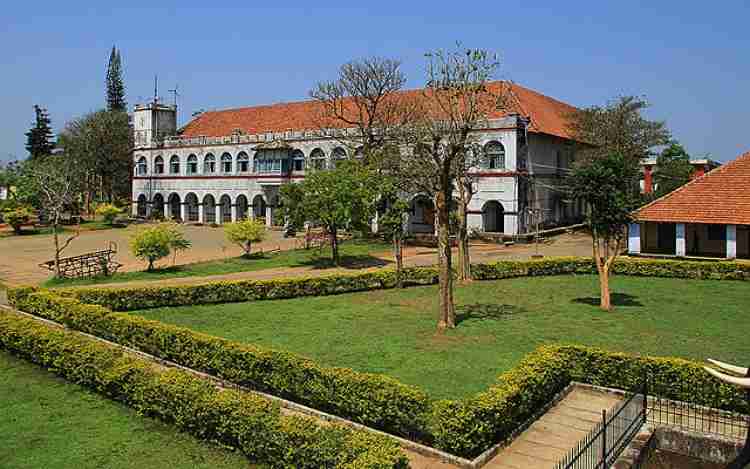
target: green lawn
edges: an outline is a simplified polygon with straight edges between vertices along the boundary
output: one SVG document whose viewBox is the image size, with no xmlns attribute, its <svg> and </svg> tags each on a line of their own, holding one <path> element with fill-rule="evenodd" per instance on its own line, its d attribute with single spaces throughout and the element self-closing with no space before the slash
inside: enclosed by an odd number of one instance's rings
<svg viewBox="0 0 750 469">
<path fill-rule="evenodd" d="M 317 269 L 332 268 L 330 248 L 315 249 L 303 249 L 282 251 L 276 254 L 260 253 L 252 254 L 250 258 L 240 257 L 180 265 L 158 269 L 153 272 L 140 271 L 119 273 L 109 277 L 99 277 L 84 279 L 50 279 L 42 284 L 47 287 L 55 287 L 138 281 L 159 280 L 169 278 L 216 275 L 240 272 L 255 271 L 274 268 L 310 266 Z M 383 261 L 373 256 L 372 253 L 382 253 L 389 249 L 389 245 L 376 241 L 357 240 L 344 242 L 339 247 L 343 267 L 359 268 L 365 266 L 382 265 Z"/>
<path fill-rule="evenodd" d="M 73 384 L 69 383 L 30 363 L 18 359 L 0 350 L 0 458 L 0 466 L 5 469 L 35 468 L 76 469 L 120 468 L 124 469 L 171 468 L 251 468 L 245 456 L 198 441 L 189 435 L 177 432 L 174 428 L 155 420 L 138 416 L 134 411 Z"/>
<path fill-rule="evenodd" d="M 485 389 L 500 372 L 509 368 L 540 344 L 559 342 L 592 345 L 618 351 L 699 359 L 711 357 L 742 364 L 750 362 L 750 282 L 617 277 L 612 280 L 616 310 L 610 313 L 598 310 L 598 281 L 596 276 L 557 276 L 477 282 L 456 289 L 456 298 L 461 320 L 458 328 L 443 335 L 435 333 L 437 301 L 437 286 L 284 300 L 146 310 L 137 314 L 235 340 L 266 345 L 303 354 L 324 364 L 387 374 L 425 389 L 434 397 L 460 397 Z"/>
</svg>

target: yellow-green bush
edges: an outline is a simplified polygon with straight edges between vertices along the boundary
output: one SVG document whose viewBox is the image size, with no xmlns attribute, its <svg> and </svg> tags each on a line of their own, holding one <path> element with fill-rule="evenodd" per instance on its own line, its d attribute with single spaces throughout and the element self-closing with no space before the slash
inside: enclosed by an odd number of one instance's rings
<svg viewBox="0 0 750 469">
<path fill-rule="evenodd" d="M 75 383 L 86 386 L 135 408 L 143 414 L 159 418 L 201 438 L 219 442 L 238 449 L 253 460 L 280 468 L 407 468 L 409 463 L 396 442 L 383 437 L 335 425 L 321 425 L 311 418 L 282 416 L 277 405 L 262 397 L 233 390 L 219 390 L 211 384 L 182 371 L 174 370 L 162 371 L 142 359 L 133 357 L 93 340 L 6 312 L 0 312 L 0 347 L 34 362 Z"/>
</svg>

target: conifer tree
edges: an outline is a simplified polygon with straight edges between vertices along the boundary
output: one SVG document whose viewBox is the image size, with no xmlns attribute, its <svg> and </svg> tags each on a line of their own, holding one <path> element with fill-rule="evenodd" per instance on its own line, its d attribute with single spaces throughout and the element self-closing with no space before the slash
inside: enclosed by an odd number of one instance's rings
<svg viewBox="0 0 750 469">
<path fill-rule="evenodd" d="M 26 148 L 29 153 L 31 159 L 35 159 L 39 157 L 51 154 L 54 147 L 54 135 L 51 128 L 51 122 L 46 109 L 34 104 L 35 118 L 35 122 L 31 129 L 25 133 L 27 139 Z"/>
<path fill-rule="evenodd" d="M 107 109 L 111 111 L 127 111 L 127 104 L 125 100 L 125 88 L 122 75 L 122 66 L 120 52 L 113 46 L 110 56 L 107 68 L 106 81 L 106 93 Z"/>
</svg>

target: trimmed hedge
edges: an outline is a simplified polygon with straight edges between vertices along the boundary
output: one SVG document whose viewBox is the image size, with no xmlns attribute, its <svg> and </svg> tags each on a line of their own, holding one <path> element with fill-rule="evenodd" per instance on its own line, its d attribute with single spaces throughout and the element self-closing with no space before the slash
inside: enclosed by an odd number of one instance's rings
<svg viewBox="0 0 750 469">
<path fill-rule="evenodd" d="M 487 390 L 460 401 L 440 401 L 435 403 L 431 423 L 431 430 L 437 447 L 454 454 L 466 457 L 477 456 L 494 444 L 506 438 L 572 381 L 627 390 L 636 390 L 648 375 L 649 393 L 668 398 L 746 414 L 750 412 L 743 392 L 734 387 L 721 383 L 703 370 L 700 364 L 683 359 L 641 356 L 612 352 L 590 347 L 568 345 L 540 346 L 527 356 L 514 368 L 500 375 L 496 383 Z"/>
<path fill-rule="evenodd" d="M 240 450 L 251 459 L 276 467 L 361 469 L 407 468 L 408 461 L 396 443 L 388 438 L 335 425 L 319 425 L 315 420 L 304 417 L 281 415 L 278 405 L 262 397 L 233 390 L 219 390 L 210 383 L 178 370 L 164 371 L 150 363 L 90 339 L 6 312 L 0 312 L 0 347 L 45 367 L 73 382 L 86 386 L 137 409 L 140 413 L 162 419 L 200 438 L 218 442 Z"/>
<path fill-rule="evenodd" d="M 397 284 L 395 269 L 382 269 L 377 271 L 350 275 L 336 275 L 316 277 L 255 281 L 230 281 L 214 282 L 197 285 L 129 288 L 78 288 L 58 289 L 61 295 L 73 297 L 85 303 L 102 305 L 114 311 L 127 311 L 160 307 L 237 302 L 328 295 L 363 291 L 395 288 Z M 700 279 L 737 280 L 750 280 L 750 263 L 734 262 L 711 262 L 630 258 L 621 258 L 615 264 L 614 273 L 624 275 Z M 494 280 L 517 277 L 571 274 L 596 274 L 596 268 L 591 258 L 561 257 L 556 258 L 522 261 L 501 261 L 494 263 L 472 265 L 472 272 L 476 280 Z M 403 274 L 406 286 L 437 284 L 438 272 L 435 267 L 405 268 Z"/>
<path fill-rule="evenodd" d="M 18 309 L 64 324 L 71 328 L 116 342 L 247 387 L 288 399 L 395 434 L 421 439 L 429 406 L 428 396 L 422 391 L 384 375 L 356 372 L 347 368 L 328 368 L 295 354 L 262 347 L 243 344 L 195 332 L 190 329 L 166 324 L 125 313 L 114 313 L 101 306 L 84 304 L 74 299 L 61 297 L 52 292 L 27 290 L 13 292 L 10 298 Z"/>
</svg>

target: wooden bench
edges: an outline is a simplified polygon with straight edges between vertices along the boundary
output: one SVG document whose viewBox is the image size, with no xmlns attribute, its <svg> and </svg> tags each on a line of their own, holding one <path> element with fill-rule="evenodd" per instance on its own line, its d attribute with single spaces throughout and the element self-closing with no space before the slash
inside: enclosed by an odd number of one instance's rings
<svg viewBox="0 0 750 469">
<path fill-rule="evenodd" d="M 59 276 L 66 278 L 80 278 L 91 277 L 101 275 L 109 276 L 116 272 L 122 265 L 114 260 L 114 256 L 117 251 L 117 245 L 112 242 L 108 249 L 79 255 L 70 257 L 60 258 L 59 263 Z M 38 265 L 55 273 L 55 261 L 51 260 Z"/>
</svg>

